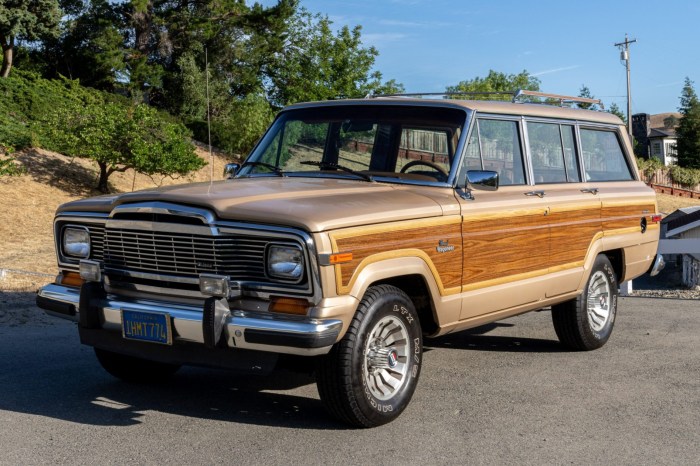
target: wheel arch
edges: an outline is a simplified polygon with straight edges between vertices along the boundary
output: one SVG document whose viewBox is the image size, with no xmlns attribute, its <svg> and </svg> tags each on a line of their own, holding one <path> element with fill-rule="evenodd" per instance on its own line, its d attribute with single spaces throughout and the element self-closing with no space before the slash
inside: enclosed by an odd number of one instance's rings
<svg viewBox="0 0 700 466">
<path fill-rule="evenodd" d="M 404 257 L 379 261 L 367 266 L 360 272 L 349 294 L 360 300 L 370 286 L 386 284 L 394 286 L 406 293 L 414 304 L 424 333 L 431 334 L 436 332 L 440 325 L 437 310 L 444 290 L 428 264 L 421 257 Z"/>
<path fill-rule="evenodd" d="M 618 284 L 624 279 L 626 271 L 625 268 L 625 264 L 624 249 L 614 249 L 600 253 L 606 255 L 612 266 L 618 281 Z"/>
</svg>

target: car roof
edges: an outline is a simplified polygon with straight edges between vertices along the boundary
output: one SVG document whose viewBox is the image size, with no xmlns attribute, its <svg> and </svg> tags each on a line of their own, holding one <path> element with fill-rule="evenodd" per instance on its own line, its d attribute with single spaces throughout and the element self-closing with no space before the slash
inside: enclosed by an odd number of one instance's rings
<svg viewBox="0 0 700 466">
<path fill-rule="evenodd" d="M 285 108 L 285 110 L 320 107 L 355 106 L 384 106 L 388 105 L 441 107 L 462 109 L 487 114 L 511 115 L 586 121 L 608 124 L 620 125 L 624 124 L 616 115 L 606 112 L 556 106 L 547 104 L 533 103 L 515 103 L 500 101 L 476 100 L 442 99 L 410 98 L 404 97 L 373 97 L 364 99 L 349 99 L 303 103 L 295 104 Z"/>
</svg>

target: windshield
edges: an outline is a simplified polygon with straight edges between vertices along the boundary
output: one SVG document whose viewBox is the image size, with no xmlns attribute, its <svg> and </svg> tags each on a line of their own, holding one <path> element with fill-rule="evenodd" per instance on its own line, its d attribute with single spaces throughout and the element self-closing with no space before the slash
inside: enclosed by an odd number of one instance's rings
<svg viewBox="0 0 700 466">
<path fill-rule="evenodd" d="M 447 182 L 455 160 L 455 154 L 466 118 L 466 112 L 457 109 L 421 106 L 349 105 L 298 109 L 283 112 L 245 162 L 237 176 L 296 176 L 349 178 L 364 181 L 439 183 Z"/>
</svg>

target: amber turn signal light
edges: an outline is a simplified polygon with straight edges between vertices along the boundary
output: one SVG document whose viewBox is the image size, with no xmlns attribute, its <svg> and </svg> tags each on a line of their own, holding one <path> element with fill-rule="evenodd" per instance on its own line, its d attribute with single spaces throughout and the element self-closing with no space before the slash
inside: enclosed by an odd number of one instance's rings
<svg viewBox="0 0 700 466">
<path fill-rule="evenodd" d="M 301 315 L 306 315 L 309 307 L 309 302 L 305 299 L 278 297 L 272 297 L 270 302 L 269 311 L 272 312 Z"/>
<path fill-rule="evenodd" d="M 353 254 L 351 253 L 334 253 L 336 254 L 331 254 L 329 257 L 329 261 L 330 265 L 334 265 L 342 263 L 350 262 L 353 258 Z"/>
<path fill-rule="evenodd" d="M 60 285 L 73 286 L 82 286 L 84 280 L 80 277 L 79 273 L 73 272 L 63 272 L 60 281 Z"/>
</svg>

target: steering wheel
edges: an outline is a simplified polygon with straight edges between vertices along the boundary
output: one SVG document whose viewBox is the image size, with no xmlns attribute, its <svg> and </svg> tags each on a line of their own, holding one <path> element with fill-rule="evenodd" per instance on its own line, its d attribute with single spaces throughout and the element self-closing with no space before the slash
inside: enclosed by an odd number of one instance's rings
<svg viewBox="0 0 700 466">
<path fill-rule="evenodd" d="M 405 173 L 410 168 L 418 165 L 422 165 L 427 166 L 437 171 L 446 177 L 447 179 L 450 175 L 440 166 L 436 163 L 424 160 L 413 160 L 405 165 L 401 168 L 400 173 Z"/>
</svg>

